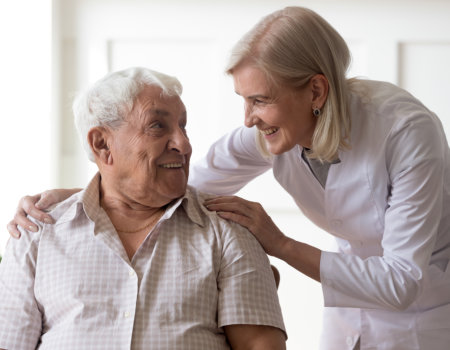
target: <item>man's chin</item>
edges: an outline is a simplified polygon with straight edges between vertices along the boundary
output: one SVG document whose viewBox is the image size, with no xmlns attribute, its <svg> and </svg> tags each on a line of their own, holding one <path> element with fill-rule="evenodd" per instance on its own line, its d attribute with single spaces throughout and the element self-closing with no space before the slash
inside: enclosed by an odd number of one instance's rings
<svg viewBox="0 0 450 350">
<path fill-rule="evenodd" d="M 178 186 L 168 188 L 166 192 L 165 190 L 166 196 L 171 201 L 175 200 L 185 195 L 187 187 L 187 184 L 174 184 Z"/>
</svg>

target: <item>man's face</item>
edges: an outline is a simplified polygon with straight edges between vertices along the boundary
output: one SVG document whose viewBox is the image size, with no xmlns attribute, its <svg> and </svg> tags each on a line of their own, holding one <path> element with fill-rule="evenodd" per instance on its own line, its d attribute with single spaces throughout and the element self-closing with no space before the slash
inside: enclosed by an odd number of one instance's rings
<svg viewBox="0 0 450 350">
<path fill-rule="evenodd" d="M 110 174 L 114 180 L 115 191 L 128 200 L 147 206 L 160 207 L 181 196 L 185 193 L 188 178 L 189 162 L 192 150 L 185 129 L 187 120 L 185 106 L 178 96 L 161 96 L 162 89 L 156 86 L 147 86 L 138 96 L 132 111 L 121 126 L 117 129 L 112 131 L 113 136 L 110 149 L 113 160 L 113 166 Z"/>
</svg>

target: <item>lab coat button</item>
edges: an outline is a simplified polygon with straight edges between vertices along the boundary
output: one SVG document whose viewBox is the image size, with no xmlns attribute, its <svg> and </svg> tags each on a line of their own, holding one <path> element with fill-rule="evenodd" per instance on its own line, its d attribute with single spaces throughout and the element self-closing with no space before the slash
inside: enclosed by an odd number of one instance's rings
<svg viewBox="0 0 450 350">
<path fill-rule="evenodd" d="M 352 346 L 353 344 L 353 340 L 351 336 L 347 336 L 346 341 L 346 342 L 348 346 Z"/>
</svg>

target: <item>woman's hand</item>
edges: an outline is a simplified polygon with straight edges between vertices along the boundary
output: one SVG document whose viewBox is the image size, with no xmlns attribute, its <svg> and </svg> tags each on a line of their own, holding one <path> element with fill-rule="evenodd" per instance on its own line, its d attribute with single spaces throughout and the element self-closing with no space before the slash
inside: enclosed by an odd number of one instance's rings
<svg viewBox="0 0 450 350">
<path fill-rule="evenodd" d="M 53 190 L 49 190 L 33 196 L 25 196 L 20 199 L 14 218 L 7 225 L 7 229 L 11 236 L 18 238 L 20 237 L 20 232 L 17 227 L 19 225 L 23 228 L 30 231 L 36 232 L 38 229 L 37 225 L 28 219 L 27 216 L 28 215 L 42 222 L 51 224 L 55 222 L 52 217 L 44 211 L 51 206 L 64 200 L 73 194 L 79 191 L 81 189 L 55 189 Z"/>
<path fill-rule="evenodd" d="M 204 204 L 208 210 L 215 211 L 221 217 L 235 222 L 245 227 L 255 236 L 262 246 L 267 254 L 278 257 L 283 250 L 284 245 L 288 239 L 273 222 L 260 203 L 248 201 L 236 196 L 222 196 L 206 200 Z"/>
</svg>

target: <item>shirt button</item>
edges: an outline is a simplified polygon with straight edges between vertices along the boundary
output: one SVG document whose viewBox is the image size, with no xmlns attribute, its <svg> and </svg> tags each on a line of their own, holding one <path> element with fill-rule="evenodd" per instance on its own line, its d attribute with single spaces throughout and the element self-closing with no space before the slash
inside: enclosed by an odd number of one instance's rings
<svg viewBox="0 0 450 350">
<path fill-rule="evenodd" d="M 125 311 L 123 314 L 124 318 L 129 318 L 131 314 L 129 311 Z"/>
<path fill-rule="evenodd" d="M 134 277 L 135 275 L 135 274 L 134 270 L 129 270 L 129 277 Z"/>
</svg>

